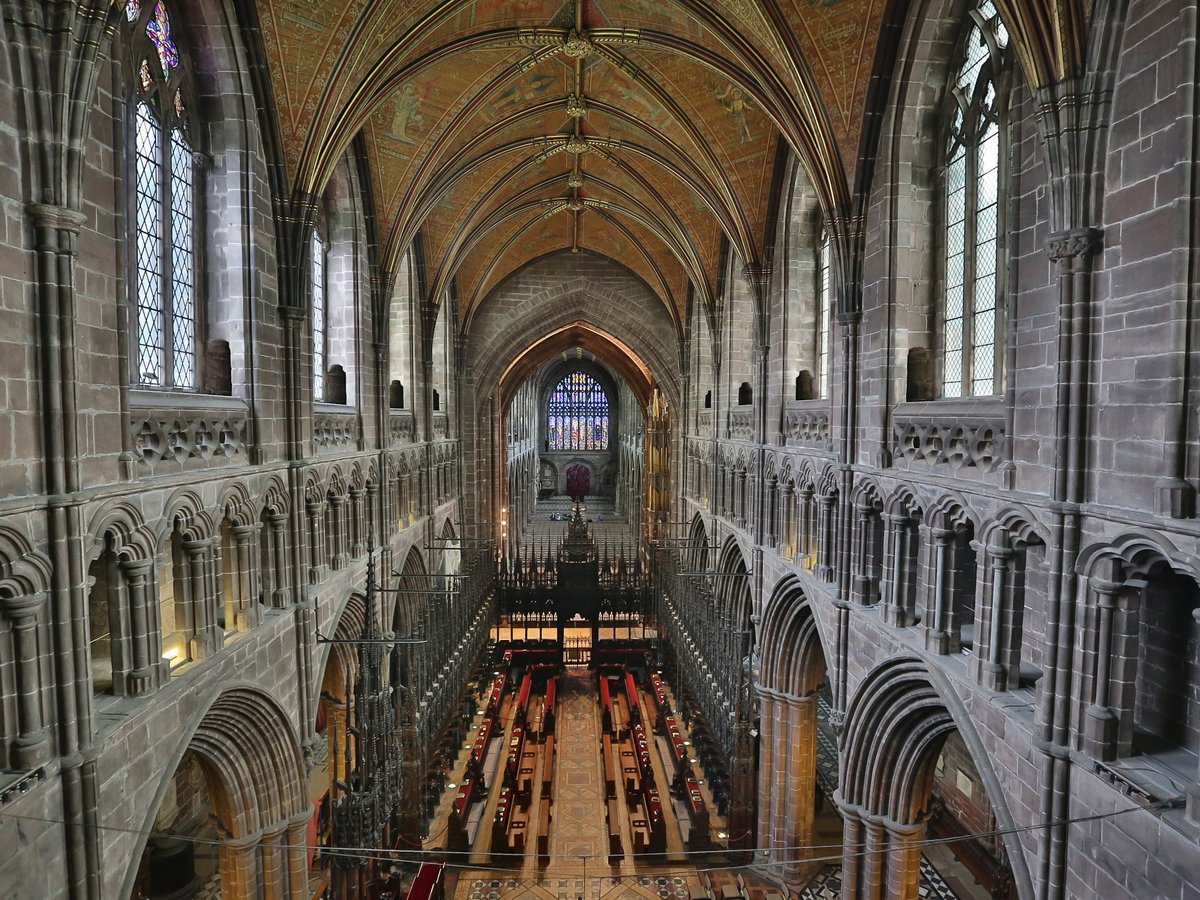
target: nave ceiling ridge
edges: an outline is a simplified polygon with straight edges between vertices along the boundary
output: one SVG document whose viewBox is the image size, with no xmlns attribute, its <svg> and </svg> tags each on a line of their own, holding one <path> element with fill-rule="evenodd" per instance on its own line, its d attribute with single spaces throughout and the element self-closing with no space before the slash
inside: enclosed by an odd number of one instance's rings
<svg viewBox="0 0 1200 900">
<path fill-rule="evenodd" d="M 885 16 L 897 14 L 885 0 L 456 0 L 256 0 L 291 190 L 299 197 L 320 192 L 354 135 L 364 135 L 385 271 L 394 271 L 417 233 L 421 234 L 430 271 L 439 270 L 436 299 L 454 278 L 464 318 L 502 279 L 549 251 L 583 246 L 609 256 L 646 280 L 678 322 L 683 316 L 690 281 L 705 301 L 715 294 L 723 238 L 748 264 L 768 261 L 779 141 L 786 141 L 807 167 L 823 208 L 853 218 L 855 169 L 872 151 L 860 146 L 869 86 Z M 1013 29 L 1021 62 L 1035 85 L 1078 67 L 1085 16 L 1080 0 L 997 0 Z M 523 202 L 546 206 L 555 224 L 542 215 L 519 215 Z M 621 236 L 606 248 L 600 238 Z"/>
</svg>

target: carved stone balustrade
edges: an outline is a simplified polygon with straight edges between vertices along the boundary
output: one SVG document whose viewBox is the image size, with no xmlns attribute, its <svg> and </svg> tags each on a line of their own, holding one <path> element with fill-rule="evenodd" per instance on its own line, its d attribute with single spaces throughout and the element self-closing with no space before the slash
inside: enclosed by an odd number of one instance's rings
<svg viewBox="0 0 1200 900">
<path fill-rule="evenodd" d="M 1010 451 L 1005 430 L 1006 417 L 1003 396 L 900 404 L 895 407 L 892 424 L 892 464 L 900 468 L 972 470 L 987 473 L 998 469 L 1009 460 Z"/>
<path fill-rule="evenodd" d="M 319 453 L 347 452 L 360 449 L 361 428 L 357 411 L 341 405 L 320 403 L 314 403 L 313 440 L 314 450 Z"/>
<path fill-rule="evenodd" d="M 249 407 L 240 398 L 166 391 L 132 390 L 130 394 L 130 414 L 129 425 L 133 454 L 141 471 L 157 474 L 247 463 L 246 431 Z"/>
<path fill-rule="evenodd" d="M 391 410 L 389 415 L 390 437 L 392 445 L 415 443 L 416 425 L 415 417 L 411 411 L 403 410 Z"/>
<path fill-rule="evenodd" d="M 449 433 L 449 425 L 448 414 L 444 412 L 435 412 L 433 415 L 433 438 L 436 440 L 443 440 L 447 438 Z"/>
<path fill-rule="evenodd" d="M 752 440 L 754 435 L 753 407 L 747 406 L 743 408 L 734 409 L 729 412 L 729 435 L 731 439 L 747 441 Z"/>
<path fill-rule="evenodd" d="M 830 423 L 829 402 L 825 400 L 803 400 L 789 402 L 785 411 L 784 424 L 784 437 L 786 445 L 828 451 L 833 449 Z"/>
</svg>

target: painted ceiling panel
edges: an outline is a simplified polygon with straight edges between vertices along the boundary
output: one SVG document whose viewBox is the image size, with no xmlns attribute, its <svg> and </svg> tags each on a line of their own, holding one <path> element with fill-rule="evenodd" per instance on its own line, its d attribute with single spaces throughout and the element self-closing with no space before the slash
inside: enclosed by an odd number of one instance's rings
<svg viewBox="0 0 1200 900">
<path fill-rule="evenodd" d="M 581 242 L 640 273 L 669 306 L 684 302 L 690 280 L 701 296 L 712 295 L 724 239 L 752 263 L 763 259 L 778 148 L 785 139 L 801 160 L 827 210 L 847 210 L 885 10 L 885 0 L 256 0 L 259 28 L 271 75 L 288 190 L 298 204 L 323 186 L 355 137 L 361 132 L 383 247 L 379 262 L 389 272 L 420 232 L 429 270 L 455 272 L 461 298 L 479 298 L 503 276 L 549 250 Z M 1052 73 L 1069 66 L 1083 14 L 1034 15 L 1045 6 L 1074 10 L 1073 0 L 1000 0 L 1025 69 Z M 526 197 L 530 188 L 553 174 L 564 178 Z M 532 199 L 543 206 L 494 221 Z M 1039 22 L 1060 23 L 1064 33 L 1047 35 Z M 543 215 L 554 203 L 578 207 Z"/>
</svg>

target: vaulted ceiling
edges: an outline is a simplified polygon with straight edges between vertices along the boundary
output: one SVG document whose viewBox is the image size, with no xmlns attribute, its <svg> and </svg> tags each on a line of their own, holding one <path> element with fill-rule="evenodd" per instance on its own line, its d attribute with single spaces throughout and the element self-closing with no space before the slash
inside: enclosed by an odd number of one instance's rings
<svg viewBox="0 0 1200 900">
<path fill-rule="evenodd" d="M 886 0 L 450 0 L 256 0 L 261 36 L 268 59 L 289 186 L 296 195 L 319 193 L 351 141 L 361 132 L 369 163 L 384 271 L 392 272 L 418 233 L 423 243 L 428 299 L 440 298 L 453 283 L 465 318 L 498 282 L 531 260 L 562 249 L 588 249 L 616 260 L 647 282 L 676 319 L 683 317 L 690 285 L 698 300 L 710 301 L 716 289 L 723 237 L 748 264 L 765 260 L 774 174 L 781 141 L 791 146 L 807 169 L 826 209 L 848 209 L 870 81 Z"/>
</svg>

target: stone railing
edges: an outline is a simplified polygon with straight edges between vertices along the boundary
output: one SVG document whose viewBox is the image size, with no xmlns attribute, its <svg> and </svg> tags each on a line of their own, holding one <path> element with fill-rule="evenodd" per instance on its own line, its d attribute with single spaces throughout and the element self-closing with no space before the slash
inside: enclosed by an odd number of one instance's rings
<svg viewBox="0 0 1200 900">
<path fill-rule="evenodd" d="M 247 462 L 245 436 L 249 409 L 241 398 L 174 392 L 131 390 L 129 426 L 134 457 L 142 470 L 159 473 Z"/>
<path fill-rule="evenodd" d="M 449 433 L 449 429 L 448 414 L 444 412 L 434 412 L 432 421 L 433 439 L 438 440 L 443 440 L 447 438 Z"/>
<path fill-rule="evenodd" d="M 340 405 L 320 403 L 313 403 L 313 445 L 316 452 L 336 452 L 357 450 L 360 442 L 360 425 L 357 411 Z"/>
<path fill-rule="evenodd" d="M 1005 431 L 1004 397 L 963 400 L 950 400 L 900 404 L 894 409 L 892 425 L 892 463 L 898 467 L 933 467 L 948 466 L 954 469 L 974 469 L 986 473 L 998 468 L 1010 458 Z"/>
<path fill-rule="evenodd" d="M 416 423 L 414 414 L 408 410 L 394 410 L 389 411 L 389 426 L 390 440 L 393 445 L 414 443 L 416 436 Z"/>
<path fill-rule="evenodd" d="M 832 449 L 829 407 L 828 400 L 803 400 L 789 402 L 785 411 L 784 424 L 784 438 L 787 445 L 827 451 Z"/>
<path fill-rule="evenodd" d="M 731 439 L 747 441 L 754 438 L 753 406 L 744 406 L 729 411 L 729 435 Z"/>
</svg>

